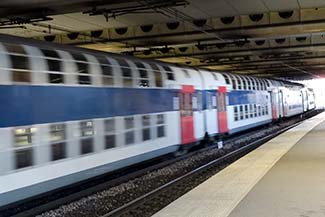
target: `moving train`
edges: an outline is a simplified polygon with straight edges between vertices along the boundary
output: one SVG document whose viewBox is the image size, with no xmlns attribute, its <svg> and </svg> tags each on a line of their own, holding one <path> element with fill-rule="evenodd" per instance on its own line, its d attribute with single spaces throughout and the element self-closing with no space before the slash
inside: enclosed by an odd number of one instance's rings
<svg viewBox="0 0 325 217">
<path fill-rule="evenodd" d="M 285 117 L 296 115 L 315 108 L 313 90 L 296 83 L 265 79 L 180 66 L 154 61 L 144 60 L 122 55 L 113 54 L 4 35 L 0 35 L 0 207 L 4 207 L 15 202 L 78 182 L 146 160 L 182 149 L 197 143 L 206 137 L 217 137 L 238 132 L 269 123 Z"/>
</svg>

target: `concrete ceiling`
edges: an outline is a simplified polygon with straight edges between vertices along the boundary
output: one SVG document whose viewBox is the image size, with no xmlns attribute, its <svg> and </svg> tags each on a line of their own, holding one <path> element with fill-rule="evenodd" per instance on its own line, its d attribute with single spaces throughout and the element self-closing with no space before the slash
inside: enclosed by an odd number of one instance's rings
<svg viewBox="0 0 325 217">
<path fill-rule="evenodd" d="M 69 1 L 39 0 L 27 1 L 19 0 L 2 0 L 0 4 L 0 33 L 10 34 L 68 44 L 72 44 L 89 48 L 113 52 L 120 52 L 145 58 L 155 58 L 163 61 L 184 63 L 190 65 L 237 73 L 268 77 L 294 77 L 301 76 L 305 77 L 325 75 L 324 67 L 325 63 L 325 1 L 321 0 L 191 0 L 184 1 L 180 0 L 107 1 L 73 0 Z"/>
</svg>

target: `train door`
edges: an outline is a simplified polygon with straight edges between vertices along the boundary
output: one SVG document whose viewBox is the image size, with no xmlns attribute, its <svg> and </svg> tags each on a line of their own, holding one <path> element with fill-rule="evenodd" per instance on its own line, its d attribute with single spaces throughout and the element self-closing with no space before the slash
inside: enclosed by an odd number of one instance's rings
<svg viewBox="0 0 325 217">
<path fill-rule="evenodd" d="M 278 103 L 277 94 L 275 91 L 272 91 L 270 92 L 271 96 L 271 103 L 272 115 L 272 119 L 274 120 L 278 119 L 278 113 L 279 109 L 278 111 L 279 108 L 276 108 L 279 106 L 276 106 L 280 103 Z"/>
<path fill-rule="evenodd" d="M 227 92 L 226 87 L 222 86 L 221 85 L 218 89 L 217 96 L 217 103 L 218 121 L 218 132 L 221 133 L 226 133 L 230 130 L 228 128 L 227 117 L 227 109 L 226 104 L 227 106 L 226 98 L 226 94 Z"/>
<path fill-rule="evenodd" d="M 283 92 L 281 89 L 279 92 L 279 101 L 278 105 L 279 117 L 281 117 L 279 118 L 284 117 L 284 105 L 285 107 L 284 102 Z"/>
<path fill-rule="evenodd" d="M 194 132 L 194 127 L 193 108 L 193 104 L 192 99 L 193 101 L 193 95 L 195 91 L 193 85 L 182 85 L 182 88 L 180 94 L 180 105 L 181 125 L 181 142 L 182 144 L 186 144 L 191 143 L 195 141 Z"/>
</svg>

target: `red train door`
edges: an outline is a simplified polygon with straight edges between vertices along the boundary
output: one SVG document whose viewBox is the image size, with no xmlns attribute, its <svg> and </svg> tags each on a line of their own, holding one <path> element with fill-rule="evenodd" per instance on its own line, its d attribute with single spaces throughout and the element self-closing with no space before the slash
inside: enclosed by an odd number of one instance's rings
<svg viewBox="0 0 325 217">
<path fill-rule="evenodd" d="M 219 133 L 226 133 L 230 130 L 228 130 L 227 117 L 226 98 L 226 91 L 227 93 L 226 87 L 222 86 L 221 85 L 218 89 L 217 96 L 217 100 L 218 118 L 218 127 Z"/>
<path fill-rule="evenodd" d="M 194 92 L 194 87 L 191 85 L 182 85 L 182 87 L 180 95 L 180 104 L 181 124 L 181 140 L 182 144 L 186 144 L 191 143 L 195 141 L 194 132 L 193 108 L 192 101 L 192 97 Z"/>
<path fill-rule="evenodd" d="M 271 95 L 271 101 L 272 115 L 272 119 L 274 120 L 278 119 L 277 108 L 277 103 L 278 101 L 276 97 L 277 97 L 277 93 L 272 91 L 271 93 L 270 91 Z"/>
</svg>

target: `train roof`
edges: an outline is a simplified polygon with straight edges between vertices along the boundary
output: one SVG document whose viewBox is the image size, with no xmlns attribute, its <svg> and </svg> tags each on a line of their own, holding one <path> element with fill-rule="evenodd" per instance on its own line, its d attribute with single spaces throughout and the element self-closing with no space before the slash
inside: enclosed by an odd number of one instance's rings
<svg viewBox="0 0 325 217">
<path fill-rule="evenodd" d="M 61 50 L 69 52 L 78 52 L 96 56 L 106 56 L 108 55 L 112 57 L 117 59 L 124 58 L 135 61 L 141 61 L 149 63 L 153 63 L 163 65 L 170 66 L 187 68 L 194 69 L 199 70 L 197 69 L 203 70 L 220 73 L 224 73 L 224 72 L 209 70 L 211 69 L 206 69 L 184 65 L 177 63 L 168 63 L 156 60 L 143 59 L 132 56 L 130 56 L 108 52 L 93 50 L 85 48 L 68 45 L 61 44 L 54 42 L 50 42 L 44 41 L 28 38 L 19 37 L 10 35 L 0 34 L 0 41 L 7 43 L 17 43 L 36 47 L 46 49 L 54 49 Z M 292 82 L 278 79 L 266 79 L 274 82 L 274 81 L 287 86 L 295 86 L 304 87 L 304 85 L 297 83 Z M 259 80 L 262 79 L 254 76 L 246 75 L 244 76 L 253 77 Z M 235 73 L 226 73 L 228 74 L 239 75 Z"/>
</svg>

